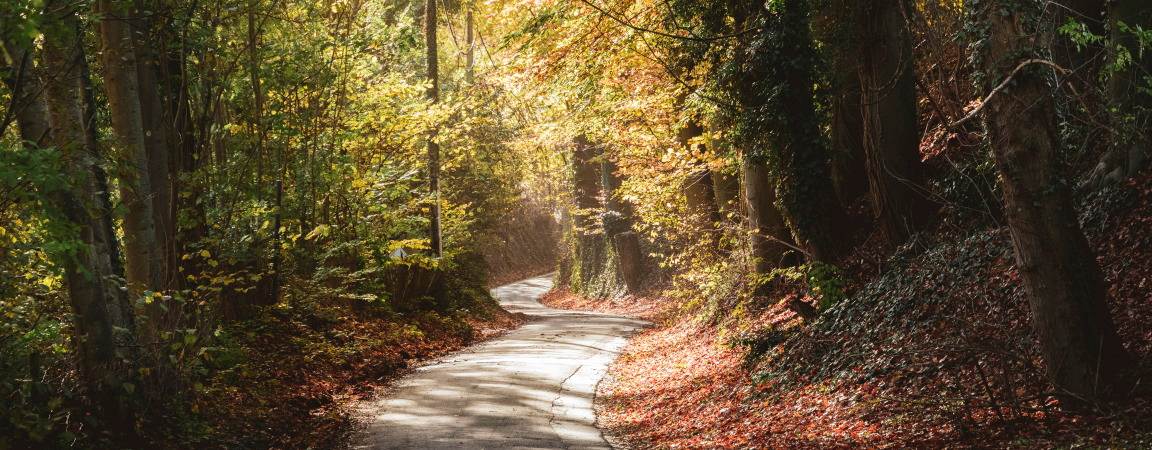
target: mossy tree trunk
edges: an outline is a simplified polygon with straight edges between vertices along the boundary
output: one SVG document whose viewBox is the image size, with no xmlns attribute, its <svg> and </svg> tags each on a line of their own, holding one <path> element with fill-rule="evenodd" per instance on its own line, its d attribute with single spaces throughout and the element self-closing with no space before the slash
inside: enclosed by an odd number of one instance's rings
<svg viewBox="0 0 1152 450">
<path fill-rule="evenodd" d="M 610 242 L 617 258 L 619 275 L 628 293 L 636 293 L 641 289 L 645 273 L 645 262 L 639 236 L 633 229 L 634 223 L 634 210 L 631 204 L 619 198 L 617 191 L 623 180 L 618 174 L 616 165 L 606 153 L 602 158 L 601 166 L 602 186 L 604 204 L 603 225 L 606 239 Z"/>
<path fill-rule="evenodd" d="M 576 210 L 572 214 L 572 244 L 574 244 L 571 270 L 578 276 L 570 277 L 570 281 L 578 292 L 586 290 L 603 270 L 606 257 L 606 242 L 601 220 L 601 214 L 603 209 L 602 196 L 602 177 L 598 160 L 603 149 L 589 141 L 586 136 L 580 135 L 573 139 L 571 168 L 572 172 L 573 197 Z"/>
<path fill-rule="evenodd" d="M 75 321 L 79 367 L 90 397 L 97 404 L 109 427 L 121 437 L 133 436 L 135 423 L 132 399 L 137 395 L 135 323 L 133 310 L 126 292 L 120 288 L 115 239 L 105 204 L 103 175 L 93 150 L 87 143 L 81 66 L 84 58 L 76 11 L 62 2 L 50 2 L 48 21 L 43 41 L 44 67 L 53 74 L 46 87 L 45 95 L 51 126 L 51 144 L 59 149 L 65 162 L 64 169 L 71 183 L 53 194 L 54 203 L 64 220 L 74 227 L 79 245 L 73 253 L 64 256 L 65 280 Z"/>
</svg>

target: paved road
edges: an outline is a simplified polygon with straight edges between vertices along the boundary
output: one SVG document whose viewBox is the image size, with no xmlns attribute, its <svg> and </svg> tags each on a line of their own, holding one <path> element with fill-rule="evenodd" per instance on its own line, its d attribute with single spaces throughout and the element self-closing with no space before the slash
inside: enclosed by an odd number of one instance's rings
<svg viewBox="0 0 1152 450">
<path fill-rule="evenodd" d="M 368 403 L 364 408 L 370 418 L 368 426 L 356 439 L 353 448 L 404 449 L 610 449 L 609 445 L 596 427 L 592 403 L 595 387 L 632 332 L 643 326 L 644 322 L 616 316 L 551 309 L 536 300 L 552 286 L 551 276 L 530 279 L 494 289 L 493 294 L 507 310 L 533 315 L 534 321 L 499 338 L 486 342 L 422 368 L 402 379 L 386 397 Z"/>
</svg>

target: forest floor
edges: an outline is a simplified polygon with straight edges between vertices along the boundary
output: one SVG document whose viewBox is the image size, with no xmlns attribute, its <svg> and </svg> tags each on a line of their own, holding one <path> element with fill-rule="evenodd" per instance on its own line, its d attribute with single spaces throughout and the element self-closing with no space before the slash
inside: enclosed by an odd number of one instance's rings
<svg viewBox="0 0 1152 450">
<path fill-rule="evenodd" d="M 202 386 L 198 386 L 192 409 L 205 418 L 182 426 L 195 429 L 180 435 L 197 437 L 198 442 L 187 442 L 180 436 L 174 436 L 162 446 L 172 448 L 344 448 L 354 428 L 354 406 L 371 397 L 377 391 L 424 361 L 445 355 L 471 344 L 497 337 L 527 321 L 523 315 L 506 312 L 493 302 L 467 314 L 448 317 L 430 311 L 416 314 L 375 316 L 357 314 L 340 307 L 276 311 L 255 323 L 235 328 L 243 331 L 221 337 L 234 355 L 224 354 L 215 358 L 221 366 L 228 366 Z"/>
<path fill-rule="evenodd" d="M 1077 415 L 1061 409 L 1043 376 L 1007 232 L 1001 227 L 963 234 L 960 227 L 943 224 L 884 260 L 865 244 L 842 265 L 851 279 L 849 297 L 825 311 L 818 320 L 805 324 L 786 307 L 789 299 L 810 300 L 799 286 L 779 283 L 771 296 L 720 308 L 741 313 L 718 318 L 679 308 L 675 301 L 654 296 L 591 301 L 560 290 L 548 294 L 542 302 L 554 307 L 615 313 L 647 318 L 658 325 L 634 336 L 597 390 L 598 424 L 633 448 L 684 449 L 978 447 L 1013 448 L 1090 447 L 1152 449 L 1152 402 L 1144 391 L 1135 392 L 1125 403 Z M 1152 175 L 1145 175 L 1120 187 L 1082 201 L 1082 221 L 1108 282 L 1111 308 L 1120 333 L 1137 362 L 1152 359 L 1152 295 Z"/>
<path fill-rule="evenodd" d="M 367 428 L 354 441 L 353 448 L 394 449 L 524 448 L 587 449 L 610 449 L 597 427 L 592 406 L 595 387 L 629 335 L 644 326 L 644 322 L 614 315 L 579 313 L 543 307 L 537 299 L 552 287 L 552 276 L 542 276 L 494 289 L 493 294 L 507 310 L 527 315 L 531 322 L 501 337 L 450 355 L 418 369 L 382 393 L 379 399 L 362 403 L 359 408 L 364 416 Z"/>
</svg>

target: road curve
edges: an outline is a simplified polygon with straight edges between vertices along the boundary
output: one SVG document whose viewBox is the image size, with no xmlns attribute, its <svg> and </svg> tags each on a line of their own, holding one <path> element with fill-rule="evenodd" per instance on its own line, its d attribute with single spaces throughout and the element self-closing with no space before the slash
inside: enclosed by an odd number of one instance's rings
<svg viewBox="0 0 1152 450">
<path fill-rule="evenodd" d="M 552 287 L 551 276 L 543 276 L 496 288 L 491 292 L 507 310 L 532 315 L 533 321 L 501 337 L 475 346 L 418 369 L 400 380 L 386 396 L 362 405 L 369 424 L 354 440 L 354 449 L 611 449 L 597 427 L 592 404 L 596 385 L 631 333 L 644 326 L 646 322 L 610 315 L 552 309 L 539 304 L 538 298 Z"/>
</svg>

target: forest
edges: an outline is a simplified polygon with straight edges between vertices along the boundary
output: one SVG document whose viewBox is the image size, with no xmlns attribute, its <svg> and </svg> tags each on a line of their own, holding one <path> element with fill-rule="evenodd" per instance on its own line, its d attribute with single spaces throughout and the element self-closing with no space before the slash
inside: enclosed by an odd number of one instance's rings
<svg viewBox="0 0 1152 450">
<path fill-rule="evenodd" d="M 1152 448 L 1152 199 L 1152 2 L 1130 0 L 1 0 L 0 16 L 0 449 L 520 448 L 719 449 L 814 448 Z"/>
</svg>

